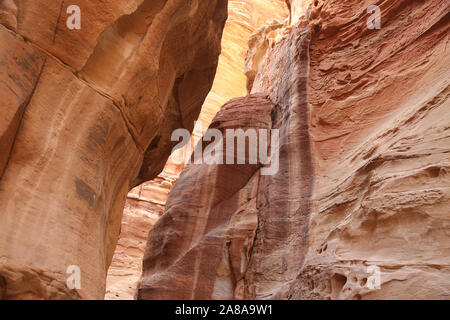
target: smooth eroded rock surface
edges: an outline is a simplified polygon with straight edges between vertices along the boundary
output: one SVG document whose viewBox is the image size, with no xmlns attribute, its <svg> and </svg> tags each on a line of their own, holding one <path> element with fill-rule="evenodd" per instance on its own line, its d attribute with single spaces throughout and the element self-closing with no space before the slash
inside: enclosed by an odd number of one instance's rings
<svg viewBox="0 0 450 320">
<path fill-rule="evenodd" d="M 144 273 L 138 289 L 137 299 L 179 299 L 234 298 L 233 278 L 239 280 L 245 272 L 248 261 L 252 241 L 257 223 L 254 201 L 250 201 L 252 190 L 259 164 L 245 165 L 224 165 L 192 164 L 186 168 L 172 190 L 164 214 L 157 222 L 150 232 L 144 262 Z M 232 100 L 224 106 L 214 119 L 210 127 L 221 131 L 226 139 L 226 129 L 240 128 L 271 129 L 271 112 L 274 106 L 265 96 L 255 95 L 244 98 L 239 98 Z M 233 259 L 233 267 L 228 263 Z"/>
<path fill-rule="evenodd" d="M 190 155 L 193 147 L 205 132 L 212 120 L 223 104 L 229 100 L 246 94 L 246 77 L 243 71 L 244 63 L 248 46 L 248 39 L 255 30 L 266 22 L 274 20 L 285 21 L 289 12 L 283 0 L 230 0 L 228 4 L 228 11 L 229 15 L 225 27 L 222 40 L 222 51 L 213 85 L 204 103 L 193 132 L 191 149 L 188 146 L 172 155 L 169 159 L 162 174 L 157 178 L 129 193 L 125 208 L 122 229 L 117 248 L 108 275 L 107 292 L 106 299 L 133 299 L 136 292 L 137 283 L 141 275 L 146 238 L 142 239 L 140 235 L 134 238 L 136 234 L 127 230 L 137 230 L 141 227 L 147 227 L 143 232 L 148 232 L 152 226 L 147 224 L 148 216 L 160 216 L 164 210 L 165 200 L 171 188 L 172 182 L 176 180 L 184 167 L 183 158 Z M 140 193 L 141 188 L 146 189 L 145 197 L 136 202 L 136 193 Z M 157 207 L 149 206 L 148 199 L 159 199 Z M 133 248 L 128 250 L 130 244 Z"/>
<path fill-rule="evenodd" d="M 448 31 L 448 4 L 442 0 L 418 1 L 374 2 L 381 8 L 381 29 L 368 29 L 368 3 L 352 0 L 324 0 L 311 2 L 309 9 L 296 20 L 292 12 L 305 12 L 303 2 L 289 1 L 292 15 L 290 23 L 269 25 L 259 30 L 251 40 L 248 63 L 250 97 L 232 101 L 246 118 L 246 110 L 252 110 L 250 118 L 257 123 L 269 110 L 255 110 L 255 100 L 264 97 L 272 104 L 270 127 L 280 129 L 280 168 L 275 175 L 261 176 L 260 168 L 249 165 L 225 166 L 191 165 L 184 170 L 169 196 L 165 213 L 150 232 L 139 293 L 139 299 L 171 298 L 188 299 L 235 298 L 284 299 L 448 299 L 450 292 L 450 221 L 449 136 L 450 128 Z M 231 110 L 227 103 L 213 122 L 212 127 Z M 236 124 L 248 129 L 248 123 L 240 124 L 237 116 Z"/>
<path fill-rule="evenodd" d="M 7 299 L 32 298 L 79 298 L 100 299 L 104 297 L 106 273 L 117 241 L 126 194 L 133 186 L 157 176 L 163 168 L 171 149 L 170 132 L 176 128 L 193 129 L 193 124 L 211 87 L 218 61 L 222 31 L 227 15 L 227 0 L 204 1 L 196 0 L 76 1 L 81 11 L 81 30 L 66 28 L 68 2 L 51 0 L 27 1 L 8 0 L 0 4 L 0 37 L 1 41 L 0 88 L 3 103 L 0 112 L 0 275 L 5 281 L 3 296 Z M 66 283 L 68 266 L 79 266 L 81 273 L 81 290 L 68 290 Z"/>
</svg>

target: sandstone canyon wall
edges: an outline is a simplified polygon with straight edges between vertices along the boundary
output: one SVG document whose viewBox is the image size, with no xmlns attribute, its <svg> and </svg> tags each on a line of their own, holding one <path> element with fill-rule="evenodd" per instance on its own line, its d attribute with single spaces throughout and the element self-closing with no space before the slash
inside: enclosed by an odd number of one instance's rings
<svg viewBox="0 0 450 320">
<path fill-rule="evenodd" d="M 105 299 L 133 299 L 135 294 L 138 281 L 142 273 L 142 261 L 145 249 L 147 234 L 158 217 L 162 215 L 167 197 L 174 183 L 184 167 L 183 159 L 191 154 L 192 148 L 187 147 L 178 151 L 170 157 L 162 173 L 154 180 L 146 182 L 129 193 L 123 216 L 121 232 L 115 253 L 108 273 Z M 223 104 L 233 98 L 245 95 L 247 79 L 243 71 L 245 59 L 248 47 L 248 39 L 256 30 L 267 22 L 274 21 L 283 22 L 288 17 L 288 10 L 283 0 L 228 0 L 228 18 L 223 32 L 222 43 L 222 49 L 216 74 L 212 87 L 203 105 L 193 133 L 192 146 L 200 139 Z"/>
<path fill-rule="evenodd" d="M 286 24 L 273 23 L 257 31 L 251 40 L 247 67 L 249 96 L 227 102 L 210 125 L 211 129 L 243 128 L 280 129 L 279 170 L 273 175 L 261 175 L 264 163 L 241 165 L 190 165 L 185 168 L 169 196 L 164 213 L 151 230 L 144 258 L 144 271 L 138 290 L 138 299 L 406 299 L 448 299 L 450 295 L 450 121 L 449 85 L 450 73 L 448 2 L 440 0 L 416 1 L 393 1 L 320 0 L 307 2 L 289 1 L 292 19 Z M 368 28 L 369 5 L 377 5 L 381 12 L 381 29 Z"/>
<path fill-rule="evenodd" d="M 177 128 L 193 129 L 193 124 L 211 87 L 217 67 L 222 32 L 227 15 L 227 0 L 158 0 L 106 1 L 2 0 L 0 4 L 0 92 L 2 99 L 0 127 L 0 293 L 4 299 L 80 298 L 103 299 L 106 274 L 117 241 L 126 194 L 132 187 L 156 177 L 161 171 L 171 151 L 170 133 Z M 71 264 L 81 269 L 81 290 L 69 290 L 66 285 L 67 269 Z M 68 5 L 78 5 L 81 11 L 81 30 L 66 27 Z"/>
<path fill-rule="evenodd" d="M 166 201 L 174 182 L 177 178 L 180 170 L 177 166 L 172 166 L 167 164 L 163 172 L 156 178 L 133 189 L 127 196 L 121 224 L 121 229 L 119 238 L 111 264 L 108 270 L 105 299 L 110 300 L 129 300 L 133 299 L 136 292 L 136 287 L 142 272 L 142 261 L 147 239 L 148 232 L 164 211 Z"/>
</svg>

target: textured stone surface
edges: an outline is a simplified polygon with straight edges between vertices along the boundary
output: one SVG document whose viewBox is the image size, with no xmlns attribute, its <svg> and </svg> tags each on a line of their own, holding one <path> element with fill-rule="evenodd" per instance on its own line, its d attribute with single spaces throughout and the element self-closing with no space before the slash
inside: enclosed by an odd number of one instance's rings
<svg viewBox="0 0 450 320">
<path fill-rule="evenodd" d="M 191 129 L 212 84 L 218 61 L 222 31 L 227 15 L 227 0 L 200 1 L 168 0 L 104 1 L 100 2 L 84 0 L 76 1 L 82 12 L 81 30 L 69 30 L 66 26 L 68 2 L 51 0 L 15 1 L 2 1 L 0 8 L 0 38 L 1 42 L 0 89 L 2 100 L 0 127 L 0 275 L 6 283 L 2 290 L 5 298 L 104 298 L 106 272 L 111 260 L 120 229 L 120 222 L 127 192 L 134 186 L 159 174 L 170 153 L 171 145 L 168 140 L 173 129 L 183 127 Z M 81 268 L 81 290 L 69 292 L 66 286 L 66 268 L 75 264 Z"/>
<path fill-rule="evenodd" d="M 450 128 L 448 31 L 448 4 L 442 0 L 377 2 L 382 12 L 382 29 L 373 31 L 367 28 L 367 2 L 326 0 L 313 2 L 308 17 L 259 33 L 269 44 L 262 52 L 262 60 L 248 69 L 256 71 L 249 87 L 252 93 L 261 93 L 272 102 L 270 127 L 281 129 L 280 154 L 280 170 L 274 176 L 260 176 L 259 169 L 249 165 L 235 166 L 192 165 L 184 170 L 169 197 L 165 213 L 149 234 L 139 299 L 182 298 L 382 299 L 425 298 L 448 299 L 450 294 L 450 251 L 449 180 Z M 255 100 L 264 96 L 252 96 L 229 102 L 241 111 L 244 120 L 248 114 L 255 121 L 261 120 L 270 108 L 254 111 Z M 380 270 L 380 289 L 370 287 L 372 265 Z M 232 109 L 225 105 L 211 126 L 216 126 Z M 250 55 L 246 61 L 259 61 Z M 235 121 L 245 129 L 248 124 Z"/>
<path fill-rule="evenodd" d="M 182 174 L 169 198 L 165 212 L 149 234 L 138 299 L 184 298 L 331 299 L 450 298 L 450 179 L 449 6 L 446 0 L 408 1 L 288 0 L 291 18 L 283 23 L 280 1 L 229 1 L 233 14 L 228 24 L 217 79 L 206 101 L 195 136 L 200 136 L 221 104 L 225 105 L 212 123 L 211 128 L 275 128 L 281 131 L 279 172 L 271 176 L 261 176 L 261 165 L 189 165 Z M 173 145 L 168 139 L 175 128 L 184 127 L 192 130 L 216 72 L 227 0 L 180 0 L 76 1 L 82 11 L 82 30 L 67 30 L 67 0 L 4 0 L 0 2 L 0 207 L 0 298 L 104 298 L 106 274 L 120 230 L 122 212 L 129 189 L 160 174 Z M 129 195 L 117 257 L 110 273 L 108 298 L 129 298 L 138 279 L 145 232 L 161 216 L 168 192 L 180 168 L 170 163 L 158 179 L 137 189 Z M 81 290 L 71 292 L 66 286 L 66 268 L 72 264 L 81 267 Z M 250 40 L 245 79 L 240 70 L 245 40 L 269 15 L 280 20 L 260 28 Z M 367 29 L 368 5 L 380 5 L 382 16 L 380 31 Z M 380 270 L 380 289 L 370 288 L 372 277 L 369 266 Z M 244 95 L 246 87 L 253 94 L 224 103 L 236 95 Z"/>
<path fill-rule="evenodd" d="M 313 0 L 285 0 L 290 12 L 290 16 L 289 23 L 293 24 L 297 23 L 300 18 L 308 15 L 309 8 L 312 3 L 313 5 Z"/>
<path fill-rule="evenodd" d="M 2 98 L 2 116 L 0 119 L 0 144 L 1 148 L 0 161 L 0 178 L 7 164 L 14 141 L 16 133 L 19 127 L 25 107 L 28 103 L 33 92 L 40 75 L 43 64 L 45 60 L 45 56 L 35 49 L 31 47 L 23 46 L 22 40 L 17 36 L 11 33 L 7 32 L 5 28 L 1 27 L 0 42 L 9 46 L 3 45 L 0 48 L 0 54 L 6 66 L 0 69 L 0 76 L 2 80 L 0 88 L 0 94 Z"/>
<path fill-rule="evenodd" d="M 398 1 L 388 4 L 378 0 L 382 15 L 380 30 L 367 30 L 366 23 L 368 15 L 364 3 L 357 1 L 319 1 L 318 6 L 310 14 L 321 30 L 312 37 L 308 97 L 310 104 L 310 127 L 315 172 L 314 201 L 309 233 L 310 243 L 304 266 L 290 290 L 293 298 L 377 299 L 450 299 L 450 181 L 449 177 L 450 143 L 450 119 L 448 34 L 449 30 L 448 1 Z M 366 283 L 372 275 L 367 268 L 372 265 L 380 268 L 381 290 L 370 290 Z"/>
<path fill-rule="evenodd" d="M 229 14 L 225 27 L 222 40 L 222 52 L 220 56 L 216 76 L 211 90 L 206 99 L 194 130 L 192 140 L 192 147 L 204 133 L 221 106 L 229 100 L 246 94 L 246 77 L 243 72 L 244 62 L 248 46 L 248 38 L 257 28 L 268 21 L 277 20 L 281 21 L 286 20 L 289 11 L 282 0 L 230 0 L 228 4 Z M 139 189 L 130 193 L 125 208 L 121 234 L 112 264 L 108 274 L 108 278 L 106 299 L 130 299 L 134 297 L 137 281 L 142 274 L 141 266 L 144 253 L 146 239 L 142 239 L 140 233 L 136 239 L 134 231 L 145 226 L 144 232 L 150 230 L 151 225 L 148 216 L 160 216 L 164 209 L 165 199 L 170 189 L 167 184 L 177 179 L 184 166 L 177 163 L 192 152 L 192 148 L 186 147 L 170 157 L 162 174 L 156 179 L 146 183 L 141 188 L 147 189 L 146 194 L 151 199 L 140 198 L 141 201 L 136 201 L 136 193 L 140 194 Z M 133 250 L 125 250 L 132 242 Z M 148 201 L 158 204 L 155 206 L 150 206 Z M 139 248 L 139 254 L 133 249 Z M 156 203 L 153 199 L 159 199 Z"/>
<path fill-rule="evenodd" d="M 257 29 L 269 21 L 277 21 L 281 22 L 287 19 L 288 13 L 287 8 L 283 0 L 229 0 L 229 16 L 224 31 L 222 43 L 222 53 L 220 57 L 215 80 L 212 88 L 202 108 L 202 111 L 198 120 L 203 127 L 193 132 L 199 136 L 203 135 L 214 117 L 222 105 L 234 98 L 246 95 L 246 83 L 247 79 L 243 71 L 245 59 L 248 48 L 248 39 Z"/>
<path fill-rule="evenodd" d="M 191 164 L 186 168 L 172 190 L 164 214 L 157 222 L 150 232 L 144 260 L 144 269 L 143 278 L 138 289 L 137 299 L 201 299 L 213 297 L 218 298 L 232 298 L 234 294 L 233 279 L 240 280 L 245 272 L 250 252 L 241 255 L 242 249 L 250 248 L 256 226 L 255 203 L 247 201 L 251 198 L 254 175 L 260 165 L 199 165 Z M 224 106 L 214 119 L 210 127 L 221 130 L 226 138 L 225 130 L 233 128 L 253 128 L 270 129 L 273 104 L 263 96 L 256 96 L 233 99 Z M 235 260 L 233 264 L 234 270 L 227 264 L 231 259 Z M 231 251 L 234 257 L 228 257 Z"/>
<path fill-rule="evenodd" d="M 148 232 L 164 211 L 165 203 L 177 175 L 166 168 L 164 172 L 150 182 L 141 185 L 135 188 L 128 194 L 123 216 L 119 240 L 108 272 L 105 299 L 109 300 L 116 299 L 133 299 L 136 292 L 136 287 L 142 272 L 142 260 L 145 248 Z"/>
<path fill-rule="evenodd" d="M 268 55 L 264 67 L 257 76 L 252 91 L 256 92 L 267 92 L 271 101 L 277 104 L 273 112 L 273 127 L 281 131 L 279 152 L 280 156 L 280 169 L 275 175 L 261 177 L 257 187 L 256 199 L 258 214 L 258 229 L 255 237 L 250 264 L 244 280 L 244 297 L 261 299 L 274 298 L 285 298 L 286 288 L 296 276 L 308 249 L 308 233 L 309 217 L 312 206 L 312 195 L 314 180 L 309 132 L 307 90 L 308 56 L 310 35 L 308 26 L 303 22 L 294 28 L 286 40 L 277 45 Z"/>
</svg>

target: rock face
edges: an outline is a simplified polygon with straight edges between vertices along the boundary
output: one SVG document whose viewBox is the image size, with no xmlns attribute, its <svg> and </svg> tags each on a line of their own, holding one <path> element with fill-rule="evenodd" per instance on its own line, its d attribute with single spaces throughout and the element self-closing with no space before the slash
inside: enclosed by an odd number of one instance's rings
<svg viewBox="0 0 450 320">
<path fill-rule="evenodd" d="M 381 29 L 369 29 L 367 21 L 372 18 L 366 3 L 354 0 L 321 0 L 312 2 L 306 12 L 302 1 L 290 1 L 291 12 L 304 12 L 298 20 L 292 15 L 289 24 L 273 24 L 258 31 L 250 43 L 266 43 L 262 50 L 250 44 L 248 63 L 250 96 L 233 100 L 224 106 L 211 124 L 211 128 L 271 128 L 280 130 L 279 169 L 274 175 L 261 176 L 261 165 L 190 165 L 182 172 L 169 197 L 165 212 L 150 232 L 144 260 L 144 270 L 138 293 L 138 299 L 174 298 L 179 299 L 244 298 L 271 299 L 448 299 L 450 292 L 450 166 L 450 125 L 448 32 L 448 4 L 442 0 L 419 1 L 374 2 L 381 9 Z"/>
<path fill-rule="evenodd" d="M 133 299 L 136 292 L 136 287 L 142 272 L 142 261 L 144 254 L 147 233 L 155 221 L 154 217 L 159 217 L 164 210 L 165 201 L 173 183 L 178 177 L 185 165 L 179 164 L 183 157 L 189 156 L 192 151 L 186 147 L 170 157 L 162 174 L 157 178 L 138 187 L 129 193 L 123 216 L 121 234 L 108 274 L 106 299 Z M 246 94 L 246 84 L 247 80 L 243 70 L 248 44 L 248 39 L 255 30 L 266 22 L 274 20 L 282 21 L 286 20 L 288 13 L 285 3 L 281 0 L 229 0 L 228 5 L 228 19 L 225 26 L 222 39 L 222 52 L 220 56 L 216 76 L 212 87 L 205 101 L 193 132 L 192 147 L 200 139 L 223 104 L 233 98 L 242 96 Z M 146 233 L 143 239 L 141 232 Z"/>
<path fill-rule="evenodd" d="M 290 13 L 289 23 L 291 24 L 295 24 L 301 17 L 304 17 L 308 15 L 308 10 L 310 6 L 313 2 L 313 0 L 285 0 L 286 3 L 289 9 Z M 316 5 L 314 6 L 318 6 L 318 1 Z"/>
<path fill-rule="evenodd" d="M 212 85 L 218 61 L 222 31 L 227 15 L 227 0 L 200 1 L 171 0 L 97 1 L 79 0 L 77 4 L 81 11 L 81 29 L 70 30 L 65 23 L 70 18 L 65 1 L 43 0 L 24 1 L 8 0 L 0 3 L 0 78 L 0 92 L 3 103 L 0 113 L 0 275 L 2 296 L 7 299 L 30 298 L 104 298 L 105 279 L 119 233 L 121 218 L 127 192 L 139 183 L 156 177 L 161 171 L 171 151 L 170 133 L 181 126 L 190 130 Z M 80 267 L 81 290 L 69 290 L 66 285 L 67 268 L 72 265 Z"/>
<path fill-rule="evenodd" d="M 250 252 L 245 250 L 250 250 L 257 223 L 254 201 L 248 202 L 252 194 L 252 186 L 256 177 L 252 179 L 259 166 L 258 164 L 246 165 L 201 165 L 191 164 L 185 169 L 172 190 L 164 215 L 158 220 L 150 233 L 144 263 L 144 272 L 138 293 L 138 299 L 180 299 L 184 298 L 201 299 L 206 297 L 217 298 L 232 298 L 234 294 L 233 285 L 229 281 L 232 277 L 239 281 L 239 272 L 244 273 Z M 256 95 L 232 100 L 221 109 L 210 127 L 220 130 L 225 136 L 226 129 L 240 128 L 271 129 L 271 112 L 274 106 L 266 97 Z M 234 269 L 229 266 L 228 250 L 238 254 L 238 259 L 233 265 Z M 220 278 L 216 279 L 218 265 L 222 265 Z M 226 243 L 226 251 L 221 248 Z M 214 290 L 216 281 L 218 289 Z M 232 175 L 233 179 L 228 179 Z"/>
<path fill-rule="evenodd" d="M 449 28 L 448 3 L 444 1 L 397 1 L 388 5 L 380 1 L 374 2 L 381 8 L 381 30 L 367 29 L 367 10 L 360 1 L 320 1 L 311 12 L 314 28 L 321 28 L 311 39 L 308 97 L 310 104 L 310 133 L 312 144 L 315 183 L 309 235 L 309 248 L 303 268 L 290 288 L 289 296 L 303 298 L 369 299 L 448 299 L 450 294 L 450 181 L 449 177 L 450 121 L 448 32 Z M 379 269 L 380 290 L 367 282 L 377 280 L 375 269 Z"/>
<path fill-rule="evenodd" d="M 123 216 L 120 235 L 112 261 L 109 269 L 107 278 L 105 299 L 109 300 L 118 299 L 122 300 L 127 299 L 133 299 L 136 292 L 136 287 L 142 272 L 142 260 L 146 244 L 148 232 L 164 211 L 166 201 L 175 179 L 178 177 L 178 171 L 174 172 L 169 171 L 167 166 L 163 173 L 151 181 L 135 188 L 128 194 Z"/>
<path fill-rule="evenodd" d="M 246 95 L 246 86 L 247 78 L 243 71 L 246 55 L 248 48 L 248 39 L 257 29 L 269 21 L 277 21 L 281 22 L 287 19 L 288 15 L 287 8 L 283 0 L 229 0 L 228 8 L 229 16 L 225 26 L 222 42 L 222 53 L 219 59 L 219 63 L 213 85 L 210 92 L 207 97 L 203 106 L 198 121 L 202 126 L 193 131 L 195 135 L 200 136 L 204 133 L 223 104 L 234 98 Z"/>
</svg>

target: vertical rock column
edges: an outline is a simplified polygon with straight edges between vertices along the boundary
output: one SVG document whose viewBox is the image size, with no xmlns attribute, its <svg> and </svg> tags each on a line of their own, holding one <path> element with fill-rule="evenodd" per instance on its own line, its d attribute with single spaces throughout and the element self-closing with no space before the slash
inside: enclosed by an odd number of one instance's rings
<svg viewBox="0 0 450 320">
<path fill-rule="evenodd" d="M 246 95 L 246 77 L 243 71 L 245 58 L 248 47 L 248 38 L 254 31 L 266 22 L 274 20 L 285 21 L 288 12 L 283 0 L 230 0 L 228 4 L 229 17 L 226 23 L 222 40 L 222 52 L 220 56 L 216 76 L 212 87 L 204 103 L 193 133 L 192 146 L 200 139 L 223 104 L 233 98 Z M 164 210 L 165 199 L 162 204 L 160 201 L 167 198 L 167 193 L 171 190 L 172 182 L 177 179 L 185 164 L 179 164 L 181 156 L 189 156 L 192 151 L 185 148 L 181 153 L 177 153 L 169 158 L 162 174 L 156 179 L 145 183 L 129 194 L 122 224 L 122 231 L 109 273 L 106 299 L 133 299 L 137 284 L 137 280 L 141 276 L 145 242 L 139 235 L 131 231 L 141 227 L 147 227 L 143 232 L 147 232 L 154 221 L 152 217 L 161 215 Z M 157 198 L 157 207 L 148 205 L 149 201 L 154 204 Z"/>
<path fill-rule="evenodd" d="M 308 247 L 308 238 L 309 220 L 312 208 L 312 195 L 314 174 L 312 163 L 309 129 L 309 115 L 307 91 L 307 83 L 309 67 L 309 53 L 310 29 L 305 20 L 293 27 L 289 36 L 271 50 L 265 60 L 264 67 L 260 69 L 252 88 L 252 93 L 265 92 L 276 105 L 272 115 L 273 121 L 272 128 L 280 130 L 279 159 L 279 169 L 275 174 L 261 177 L 258 185 L 256 199 L 258 214 L 258 226 L 249 266 L 243 283 L 246 298 L 273 299 L 285 297 L 291 282 L 295 280 L 298 270 L 302 267 Z"/>
</svg>

